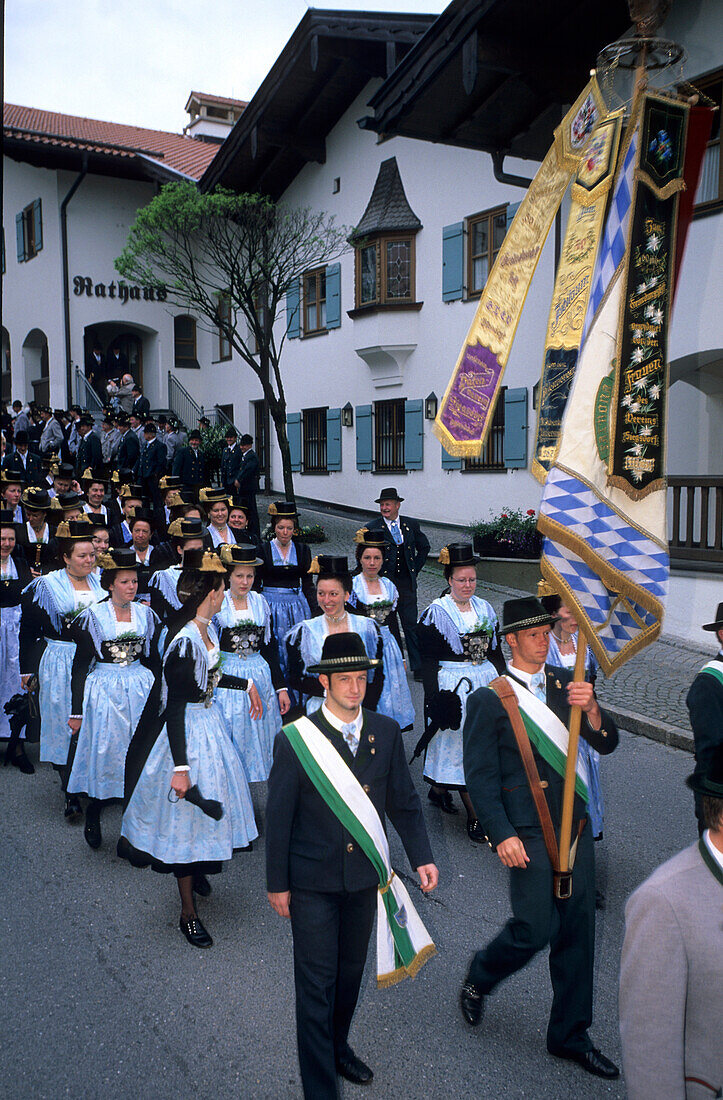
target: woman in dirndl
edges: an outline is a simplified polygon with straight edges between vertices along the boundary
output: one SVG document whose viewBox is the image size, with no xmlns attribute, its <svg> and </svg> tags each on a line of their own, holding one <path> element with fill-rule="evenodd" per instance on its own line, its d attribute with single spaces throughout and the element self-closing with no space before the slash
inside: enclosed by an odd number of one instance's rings
<svg viewBox="0 0 723 1100">
<path fill-rule="evenodd" d="M 357 565 L 360 569 L 353 578 L 352 590 L 348 603 L 355 613 L 374 619 L 382 632 L 384 683 L 377 710 L 397 721 L 403 731 L 413 728 L 415 714 L 401 650 L 401 637 L 396 609 L 399 591 L 390 579 L 379 575 L 384 563 L 385 540 L 381 534 L 363 528 L 355 535 Z"/>
<path fill-rule="evenodd" d="M 5 764 L 11 764 L 27 774 L 32 774 L 35 769 L 25 753 L 23 742 L 26 730 L 21 731 L 20 737 L 12 737 L 9 718 L 4 709 L 5 704 L 22 690 L 19 657 L 19 629 L 21 614 L 21 592 L 31 581 L 30 567 L 16 546 L 16 530 L 12 509 L 0 509 L 0 739 L 9 739 L 5 755 Z"/>
<path fill-rule="evenodd" d="M 183 556 L 187 550 L 198 551 L 202 549 L 206 532 L 205 526 L 200 518 L 184 518 L 172 521 L 168 529 L 168 535 L 176 560 L 174 564 L 162 569 L 158 569 L 152 573 L 148 581 L 148 589 L 150 597 L 150 605 L 162 623 L 168 625 L 181 608 L 181 603 L 176 589 L 181 574 Z"/>
<path fill-rule="evenodd" d="M 67 781 L 67 765 L 71 740 L 68 717 L 71 713 L 71 675 L 76 646 L 74 628 L 77 617 L 88 607 L 104 598 L 105 594 L 98 579 L 93 574 L 95 555 L 89 522 L 85 518 L 60 522 L 55 534 L 64 567 L 36 579 L 22 593 L 20 633 L 20 661 L 23 687 L 36 672 L 39 682 L 40 739 L 40 760 L 50 762 L 62 775 L 64 788 Z M 68 820 L 77 819 L 82 812 L 78 796 L 66 794 L 64 814 Z"/>
<path fill-rule="evenodd" d="M 477 580 L 476 567 L 477 561 L 470 543 L 454 543 L 442 549 L 439 557 L 450 592 L 434 600 L 419 618 L 418 630 L 425 698 L 425 714 L 439 728 L 427 745 L 423 776 L 430 785 L 429 800 L 445 812 L 456 813 L 451 792 L 458 790 L 467 813 L 467 831 L 471 840 L 480 844 L 486 840 L 466 789 L 463 765 L 463 730 L 467 697 L 473 691 L 488 684 L 499 675 L 504 666 L 500 645 L 497 614 L 489 603 L 475 595 Z"/>
<path fill-rule="evenodd" d="M 276 501 L 269 505 L 268 511 L 273 534 L 270 541 L 262 541 L 261 554 L 264 563 L 261 572 L 262 590 L 270 608 L 274 633 L 279 645 L 279 655 L 281 670 L 284 677 L 288 677 L 287 655 L 282 641 L 293 626 L 311 617 L 317 610 L 313 581 L 309 571 L 312 559 L 309 547 L 299 538 L 298 519 L 295 504 L 285 501 Z"/>
<path fill-rule="evenodd" d="M 228 523 L 231 501 L 225 489 L 208 487 L 200 489 L 199 496 L 199 502 L 205 510 L 208 525 L 204 543 L 207 549 L 216 549 L 221 545 L 236 544 L 236 535 Z"/>
<path fill-rule="evenodd" d="M 256 569 L 261 563 L 252 544 L 241 544 L 220 547 L 220 558 L 228 573 L 228 586 L 221 609 L 214 617 L 213 624 L 219 636 L 224 672 L 253 681 L 261 700 L 264 712 L 256 718 L 251 715 L 247 702 L 237 691 L 218 688 L 218 702 L 225 716 L 232 739 L 242 759 L 249 783 L 267 781 L 271 766 L 273 742 L 290 707 L 289 695 L 281 673 L 276 642 L 273 635 L 269 605 L 263 595 L 253 590 Z"/>
<path fill-rule="evenodd" d="M 215 693 L 219 685 L 248 694 L 248 704 L 254 717 L 261 715 L 261 702 L 252 681 L 228 675 L 221 667 L 219 640 L 211 621 L 223 605 L 226 570 L 215 553 L 187 549 L 177 589 L 183 607 L 165 647 L 160 700 L 152 693 L 127 753 L 124 810 L 118 854 L 138 867 L 150 866 L 156 871 L 175 874 L 181 899 L 180 930 L 194 947 L 211 947 L 213 940 L 198 917 L 194 894 L 205 897 L 212 892 L 206 875 L 218 873 L 236 849 L 248 850 L 258 834 L 246 775 Z"/>
<path fill-rule="evenodd" d="M 76 628 L 76 651 L 72 666 L 71 695 L 72 712 L 67 724 L 76 743 L 67 789 L 69 794 L 88 795 L 84 834 L 86 842 L 95 850 L 102 844 L 100 817 L 103 801 L 123 798 L 126 754 L 133 734 L 160 669 L 159 643 L 163 629 L 154 611 L 136 600 L 138 585 L 138 562 L 133 547 L 115 548 L 98 559 L 102 571 L 101 584 L 108 597 L 89 608 L 78 617 Z"/>
<path fill-rule="evenodd" d="M 358 634 L 362 639 L 369 658 L 380 662 L 371 675 L 364 701 L 365 709 L 377 710 L 384 683 L 382 634 L 374 619 L 348 612 L 346 605 L 352 590 L 352 580 L 346 556 L 319 555 L 310 566 L 311 574 L 317 576 L 316 596 L 322 615 L 304 620 L 291 629 L 285 638 L 290 683 L 303 703 L 307 715 L 320 708 L 324 699 L 324 690 L 316 676 L 308 672 L 308 668 L 319 663 L 324 642 L 328 635 L 349 632 Z"/>
</svg>

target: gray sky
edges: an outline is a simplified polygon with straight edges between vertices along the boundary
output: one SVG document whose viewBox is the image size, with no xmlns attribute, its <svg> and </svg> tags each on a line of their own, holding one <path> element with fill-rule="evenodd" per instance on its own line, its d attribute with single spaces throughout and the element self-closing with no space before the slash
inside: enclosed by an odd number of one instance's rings
<svg viewBox="0 0 723 1100">
<path fill-rule="evenodd" d="M 309 6 L 301 0 L 5 0 L 5 100 L 17 104 L 88 117 L 179 132 L 188 119 L 183 110 L 191 89 L 249 100 Z M 380 0 L 366 4 L 361 0 L 318 0 L 314 8 L 440 13 L 449 0 Z"/>
</svg>

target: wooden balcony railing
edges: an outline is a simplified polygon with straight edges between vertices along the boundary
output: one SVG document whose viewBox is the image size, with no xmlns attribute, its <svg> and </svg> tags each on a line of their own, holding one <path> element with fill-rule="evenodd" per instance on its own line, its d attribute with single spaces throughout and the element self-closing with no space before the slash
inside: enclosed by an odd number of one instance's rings
<svg viewBox="0 0 723 1100">
<path fill-rule="evenodd" d="M 669 546 L 672 561 L 697 563 L 703 568 L 712 566 L 716 570 L 723 565 L 723 478 L 711 476 L 669 476 L 668 480 L 669 492 Z"/>
</svg>

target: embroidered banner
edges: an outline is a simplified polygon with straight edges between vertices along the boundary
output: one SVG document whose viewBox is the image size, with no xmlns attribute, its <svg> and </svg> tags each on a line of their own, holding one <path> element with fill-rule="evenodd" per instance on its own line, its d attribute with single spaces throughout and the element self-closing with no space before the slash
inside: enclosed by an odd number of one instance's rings
<svg viewBox="0 0 723 1100">
<path fill-rule="evenodd" d="M 562 420 L 576 366 L 608 196 L 613 183 L 621 130 L 623 111 L 618 111 L 599 124 L 589 140 L 582 155 L 571 194 L 572 204 L 556 278 L 548 324 L 539 396 L 536 432 L 531 471 L 538 481 L 544 483 L 557 450 Z"/>
<path fill-rule="evenodd" d="M 443 399 L 434 426 L 435 433 L 447 451 L 454 456 L 475 457 L 479 455 L 491 425 L 500 385 L 529 286 L 554 217 L 591 133 L 607 113 L 594 75 L 556 131 L 553 144 L 521 202 L 481 296 L 476 313 Z"/>
<path fill-rule="evenodd" d="M 678 196 L 685 187 L 683 179 L 688 111 L 687 104 L 647 95 L 644 100 L 640 147 L 632 200 L 632 211 L 612 409 L 608 484 L 621 488 L 634 501 L 664 486 L 665 437 L 667 410 L 667 342 L 672 300 Z"/>
</svg>

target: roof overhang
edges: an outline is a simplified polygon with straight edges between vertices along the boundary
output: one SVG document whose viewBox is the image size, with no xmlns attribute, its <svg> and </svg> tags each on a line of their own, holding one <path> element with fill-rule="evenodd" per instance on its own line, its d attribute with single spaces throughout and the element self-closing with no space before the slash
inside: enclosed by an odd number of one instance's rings
<svg viewBox="0 0 723 1100">
<path fill-rule="evenodd" d="M 199 183 L 204 192 L 219 184 L 239 192 L 263 193 L 277 200 L 307 162 L 325 163 L 326 154 L 325 137 L 372 78 L 385 78 L 434 21 L 434 16 L 309 9 L 301 21 Z"/>
<path fill-rule="evenodd" d="M 53 170 L 79 171 L 85 166 L 88 173 L 118 178 L 161 183 L 182 179 L 192 178 L 162 162 L 163 154 L 155 150 L 144 151 L 90 141 L 84 142 L 76 138 L 64 138 L 51 135 L 42 135 L 5 126 L 3 133 L 3 154 L 14 160 Z"/>
<path fill-rule="evenodd" d="M 454 0 L 369 101 L 373 115 L 360 120 L 360 126 L 386 136 L 402 136 L 536 160 L 544 158 L 565 105 L 573 103 L 585 85 L 600 49 L 630 28 L 627 0 Z"/>
</svg>

